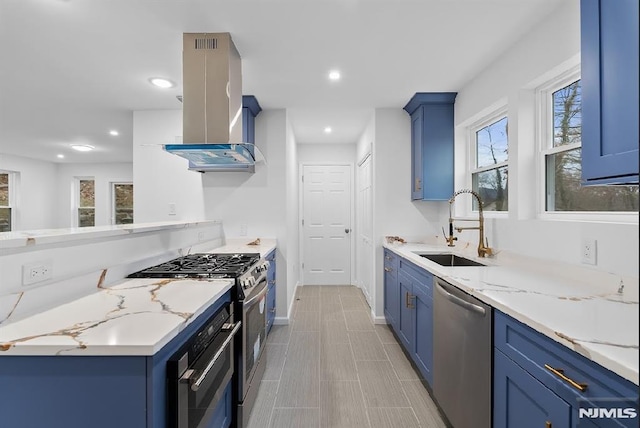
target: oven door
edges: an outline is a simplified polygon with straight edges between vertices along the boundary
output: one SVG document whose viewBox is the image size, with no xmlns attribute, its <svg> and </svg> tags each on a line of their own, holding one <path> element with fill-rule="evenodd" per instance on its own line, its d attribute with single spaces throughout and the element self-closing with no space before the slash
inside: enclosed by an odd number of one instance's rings
<svg viewBox="0 0 640 428">
<path fill-rule="evenodd" d="M 242 401 L 246 394 L 248 387 L 256 369 L 259 358 L 265 345 L 266 337 L 266 315 L 267 317 L 266 304 L 267 282 L 266 276 L 253 288 L 252 292 L 243 303 L 243 314 L 244 326 L 243 331 L 242 368 L 241 372 L 242 378 L 242 388 L 240 400 Z"/>
<path fill-rule="evenodd" d="M 177 415 L 177 428 L 198 428 L 206 426 L 214 412 L 234 371 L 234 337 L 241 327 L 241 321 L 236 322 L 238 323 L 225 325 L 223 329 L 195 361 L 182 373 L 177 381 L 177 397 L 169 397 L 168 400 L 176 400 L 170 404 L 174 406 L 176 415 L 172 418 L 175 423 Z M 170 379 L 169 382 L 176 382 L 176 379 Z"/>
</svg>

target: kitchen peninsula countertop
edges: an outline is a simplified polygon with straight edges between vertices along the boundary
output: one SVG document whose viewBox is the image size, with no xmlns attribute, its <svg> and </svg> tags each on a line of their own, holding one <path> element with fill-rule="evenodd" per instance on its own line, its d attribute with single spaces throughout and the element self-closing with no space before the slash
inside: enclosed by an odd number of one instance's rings
<svg viewBox="0 0 640 428">
<path fill-rule="evenodd" d="M 132 279 L 126 278 L 106 287 L 100 287 L 92 294 L 18 321 L 4 325 L 0 324 L 0 356 L 35 355 L 84 355 L 89 356 L 104 355 L 153 355 L 232 287 L 234 281 L 230 279 L 215 280 L 175 279 Z M 213 253 L 259 253 L 263 257 L 276 248 L 276 239 L 261 239 L 259 245 L 246 245 L 256 239 L 246 238 L 226 239 L 225 245 L 207 251 Z M 188 225 L 177 223 L 167 224 L 148 224 L 136 231 L 149 230 L 155 228 L 188 227 Z M 62 234 L 49 235 L 43 232 L 40 236 L 46 236 L 54 240 L 75 239 Z M 88 235 L 119 233 L 119 228 L 92 232 Z M 89 239 L 89 235 L 78 239 Z M 9 240 L 15 245 L 18 241 Z"/>
<path fill-rule="evenodd" d="M 0 361 L 3 356 L 32 355 L 73 355 L 92 356 L 141 355 L 152 356 L 233 286 L 233 280 L 154 279 L 124 279 L 109 287 L 102 288 L 95 293 L 21 320 L 0 327 Z"/>
<path fill-rule="evenodd" d="M 573 266 L 500 253 L 494 258 L 478 258 L 470 248 L 466 251 L 441 245 L 417 244 L 384 244 L 386 248 L 495 308 L 524 323 L 532 328 L 634 383 L 639 385 L 639 301 L 637 277 L 634 284 L 626 284 L 622 293 L 618 293 L 621 277 Z M 482 267 L 452 267 L 442 266 L 415 253 L 454 253 L 487 265 Z"/>
</svg>

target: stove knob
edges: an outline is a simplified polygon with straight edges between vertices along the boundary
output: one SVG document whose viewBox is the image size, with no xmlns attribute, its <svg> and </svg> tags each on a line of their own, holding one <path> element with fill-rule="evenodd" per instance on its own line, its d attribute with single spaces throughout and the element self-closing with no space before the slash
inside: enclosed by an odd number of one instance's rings
<svg viewBox="0 0 640 428">
<path fill-rule="evenodd" d="M 250 286 L 254 286 L 256 282 L 256 281 L 254 277 L 250 277 L 248 281 L 249 281 Z"/>
<path fill-rule="evenodd" d="M 249 280 L 245 279 L 241 281 L 241 286 L 246 289 L 250 286 L 250 284 Z"/>
</svg>

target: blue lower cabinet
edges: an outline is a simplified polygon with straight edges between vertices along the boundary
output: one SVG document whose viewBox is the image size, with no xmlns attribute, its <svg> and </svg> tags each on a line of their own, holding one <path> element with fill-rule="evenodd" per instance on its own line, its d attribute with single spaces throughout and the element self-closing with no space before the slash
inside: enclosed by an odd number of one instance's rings
<svg viewBox="0 0 640 428">
<path fill-rule="evenodd" d="M 398 330 L 400 303 L 400 294 L 398 280 L 398 256 L 386 249 L 384 251 L 384 314 L 387 322 L 394 330 Z"/>
<path fill-rule="evenodd" d="M 398 328 L 397 333 L 402 343 L 409 352 L 410 354 L 414 344 L 415 324 L 414 312 L 411 306 L 410 302 L 413 291 L 413 279 L 401 271 L 398 276 L 399 289 L 400 295 L 400 306 L 398 322 Z"/>
<path fill-rule="evenodd" d="M 496 348 L 494 352 L 494 368 L 493 385 L 494 391 L 493 428 L 569 428 L 571 424 L 571 405 L 566 402 Z"/>
<path fill-rule="evenodd" d="M 265 258 L 269 263 L 269 267 L 267 273 L 267 287 L 268 287 L 266 304 L 267 316 L 267 324 L 266 329 L 268 334 L 274 323 L 276 314 L 276 251 L 272 250 Z"/>
<path fill-rule="evenodd" d="M 433 278 L 431 273 L 419 268 L 406 260 L 398 257 L 397 263 L 393 267 L 397 266 L 397 279 L 392 278 L 390 270 L 385 269 L 385 317 L 392 320 L 391 325 L 408 355 L 409 355 L 425 380 L 432 386 L 433 378 Z M 391 315 L 396 311 L 395 324 Z M 384 267 L 391 268 L 386 263 Z"/>
<path fill-rule="evenodd" d="M 433 366 L 433 299 L 423 288 L 420 284 L 414 286 L 414 292 L 415 330 L 414 362 L 424 377 L 430 385 L 433 385 L 433 374 L 432 370 Z"/>
<path fill-rule="evenodd" d="M 147 423 L 147 411 L 146 400 L 147 394 L 146 361 L 145 357 L 86 357 L 64 356 L 2 356 L 0 360 L 0 426 L 10 428 L 86 428 L 136 428 L 145 427 Z"/>
</svg>

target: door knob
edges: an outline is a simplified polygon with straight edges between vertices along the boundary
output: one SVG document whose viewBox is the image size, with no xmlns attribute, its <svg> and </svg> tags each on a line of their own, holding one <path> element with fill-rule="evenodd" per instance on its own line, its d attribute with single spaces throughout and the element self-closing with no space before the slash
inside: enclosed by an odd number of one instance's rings
<svg viewBox="0 0 640 428">
<path fill-rule="evenodd" d="M 351 229 L 349 228 L 345 228 L 345 233 L 348 234 L 350 233 Z"/>
</svg>

